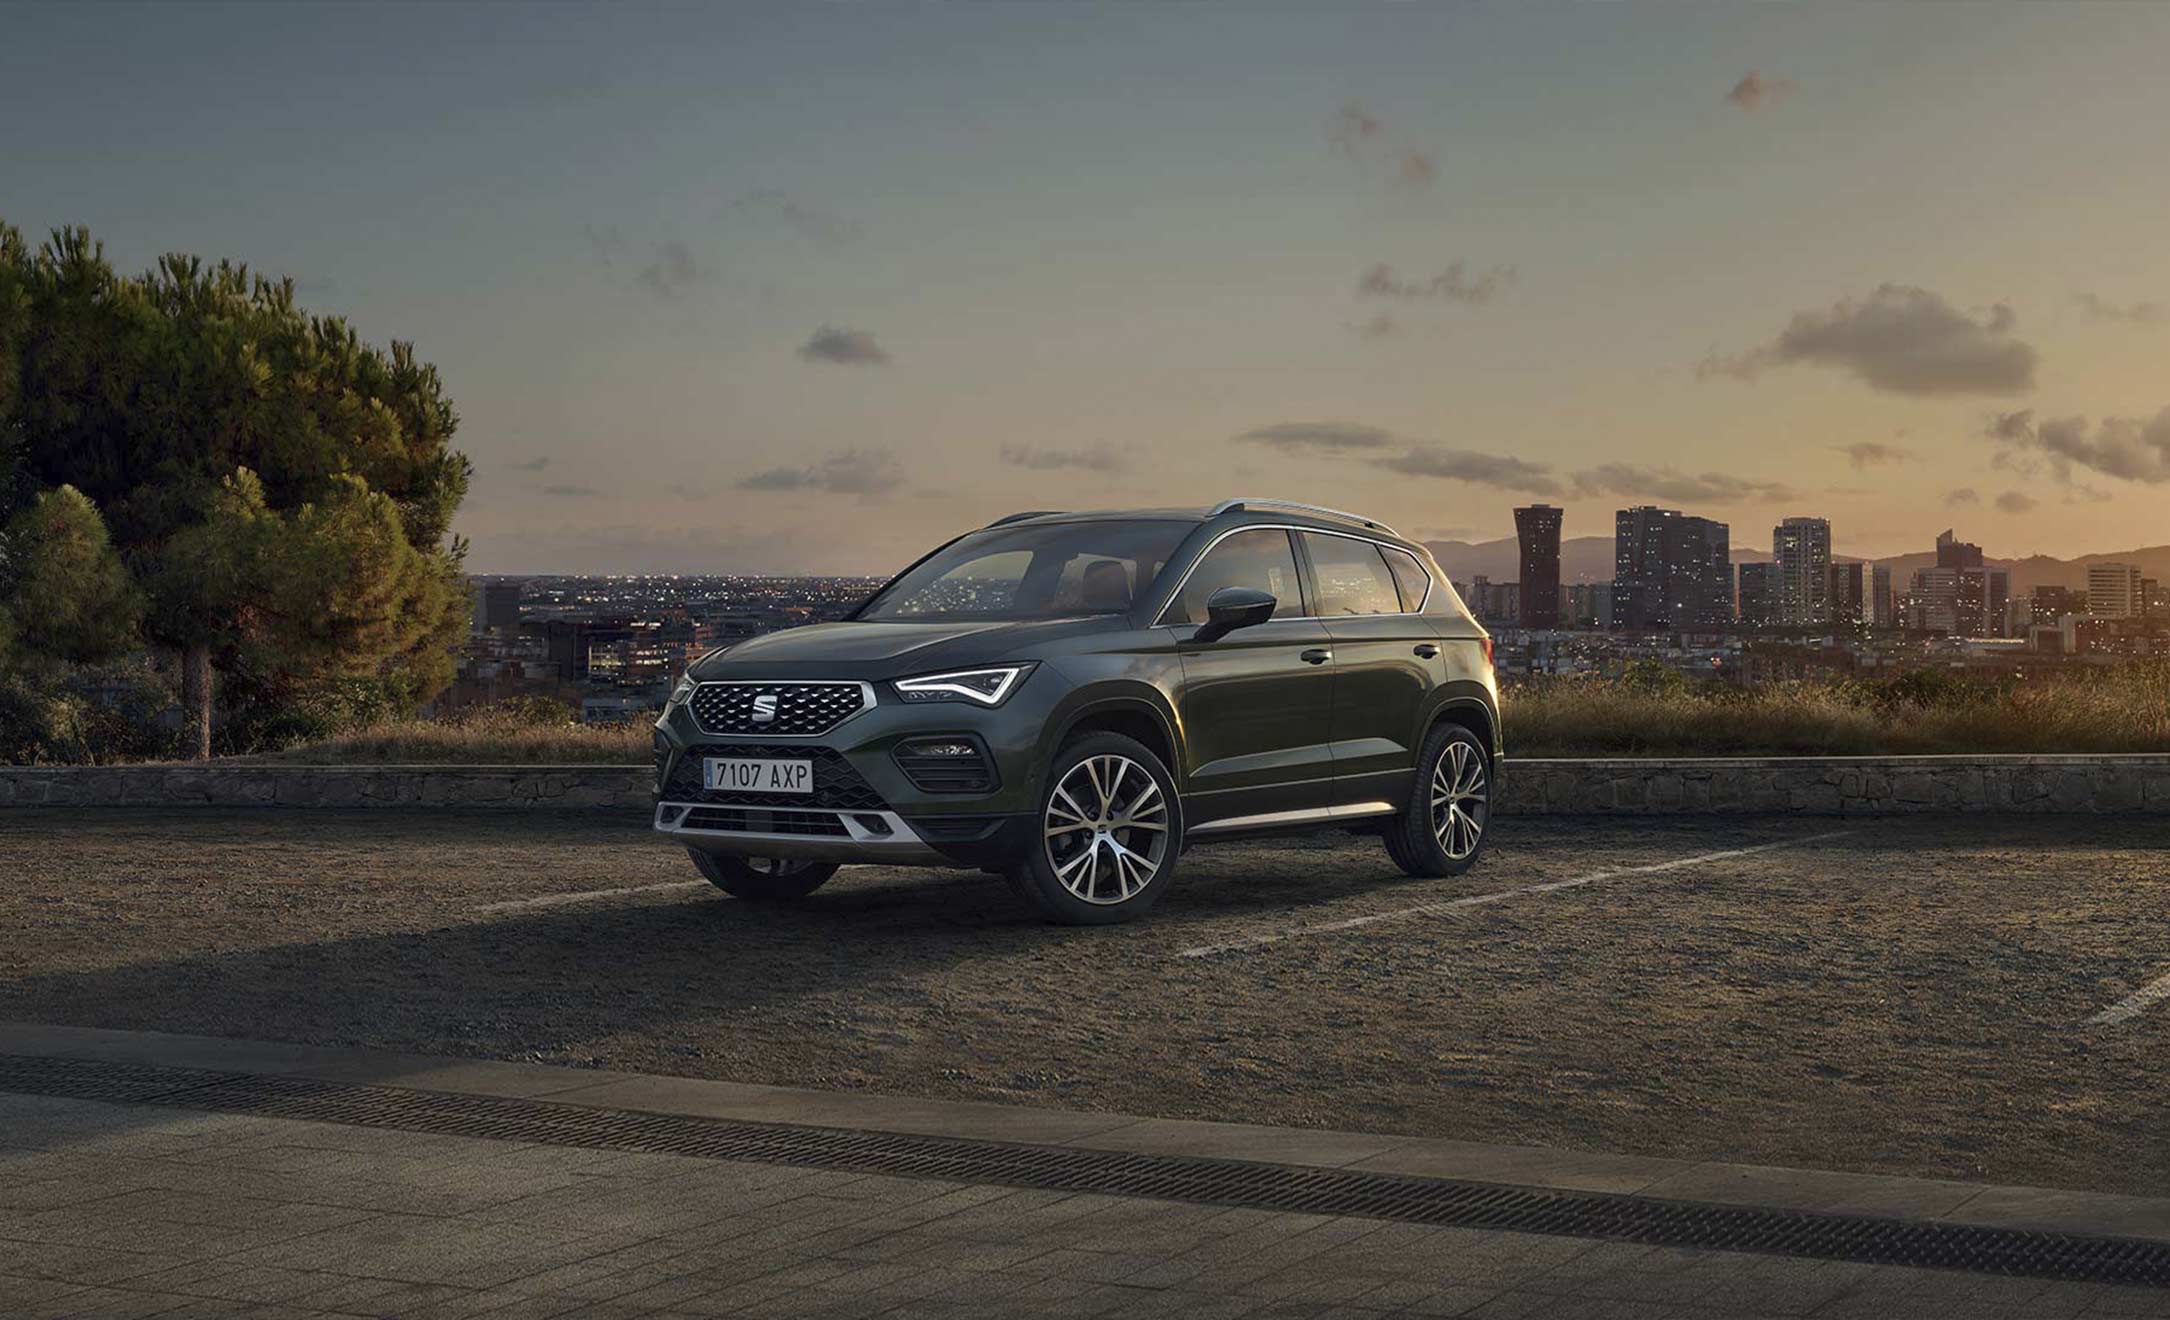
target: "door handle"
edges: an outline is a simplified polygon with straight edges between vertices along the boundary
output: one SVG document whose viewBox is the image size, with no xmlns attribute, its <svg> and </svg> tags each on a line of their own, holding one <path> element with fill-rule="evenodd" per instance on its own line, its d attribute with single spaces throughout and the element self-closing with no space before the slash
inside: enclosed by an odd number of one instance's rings
<svg viewBox="0 0 2170 1320">
<path fill-rule="evenodd" d="M 1434 643 L 1420 643 L 1414 649 L 1415 656 L 1425 659 L 1437 658 L 1440 654 L 1440 648 Z"/>
<path fill-rule="evenodd" d="M 1299 658 L 1306 663 L 1316 665 L 1325 663 L 1331 659 L 1332 655 L 1331 651 L 1323 648 L 1314 648 L 1301 652 Z"/>
</svg>

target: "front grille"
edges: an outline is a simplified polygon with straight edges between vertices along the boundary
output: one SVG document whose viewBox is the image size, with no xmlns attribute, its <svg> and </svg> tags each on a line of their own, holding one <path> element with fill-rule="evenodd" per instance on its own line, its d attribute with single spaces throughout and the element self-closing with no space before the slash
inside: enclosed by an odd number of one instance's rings
<svg viewBox="0 0 2170 1320">
<path fill-rule="evenodd" d="M 766 744 L 698 744 L 686 749 L 677 759 L 663 788 L 663 800 L 682 803 L 869 811 L 886 811 L 889 805 L 840 752 L 828 747 Z M 814 791 L 810 794 L 770 794 L 703 789 L 703 760 L 707 757 L 741 757 L 813 760 Z"/>
<path fill-rule="evenodd" d="M 690 810 L 684 818 L 683 827 L 689 829 L 849 838 L 849 832 L 839 817 L 830 812 L 751 808 L 724 808 L 703 807 Z"/>
<path fill-rule="evenodd" d="M 780 736 L 823 735 L 866 706 L 866 689 L 859 682 L 779 682 L 775 683 L 705 683 L 696 688 L 687 705 L 697 724 L 709 734 L 752 734 Z"/>
</svg>

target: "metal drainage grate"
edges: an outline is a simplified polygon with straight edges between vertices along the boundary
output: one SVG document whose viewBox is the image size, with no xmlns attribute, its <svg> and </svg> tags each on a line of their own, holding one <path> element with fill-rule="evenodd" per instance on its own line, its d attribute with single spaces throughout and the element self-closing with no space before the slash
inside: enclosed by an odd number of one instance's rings
<svg viewBox="0 0 2170 1320">
<path fill-rule="evenodd" d="M 591 1109 L 539 1101 L 459 1095 L 92 1061 L 0 1056 L 0 1090 L 136 1103 L 455 1136 L 658 1153 L 1064 1191 L 1087 1192 L 1504 1231 L 2087 1282 L 2170 1288 L 2170 1243 L 1702 1204 L 1627 1195 L 1561 1192 L 1428 1178 L 1197 1158 L 1156 1156 Z"/>
</svg>

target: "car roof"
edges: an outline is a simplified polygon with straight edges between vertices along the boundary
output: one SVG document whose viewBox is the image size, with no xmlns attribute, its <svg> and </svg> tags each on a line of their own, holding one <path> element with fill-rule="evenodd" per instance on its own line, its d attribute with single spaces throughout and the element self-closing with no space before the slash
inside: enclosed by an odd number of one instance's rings
<svg viewBox="0 0 2170 1320">
<path fill-rule="evenodd" d="M 1225 521 L 1234 524 L 1250 521 L 1288 523 L 1325 530 L 1349 531 L 1411 545 L 1418 544 L 1389 527 L 1358 514 L 1322 509 L 1287 501 L 1256 499 L 1245 501 L 1227 501 L 1208 507 L 1170 507 L 1100 510 L 1035 510 L 1012 514 L 989 523 L 987 527 L 1052 524 L 1087 521 L 1130 520 L 1184 521 L 1197 523 Z"/>
</svg>

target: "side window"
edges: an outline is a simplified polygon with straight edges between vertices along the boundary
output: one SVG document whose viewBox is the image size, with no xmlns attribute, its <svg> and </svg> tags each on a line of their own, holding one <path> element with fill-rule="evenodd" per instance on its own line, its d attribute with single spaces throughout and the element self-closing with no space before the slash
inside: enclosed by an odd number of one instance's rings
<svg viewBox="0 0 2170 1320">
<path fill-rule="evenodd" d="M 1398 590 L 1403 611 L 1413 613 L 1423 608 L 1432 585 L 1428 572 L 1414 556 L 1403 550 L 1385 547 L 1383 553 Z"/>
<path fill-rule="evenodd" d="M 1322 616 L 1394 614 L 1402 609 L 1397 587 L 1379 548 L 1370 542 L 1344 537 L 1303 532 L 1319 595 L 1316 613 Z"/>
<path fill-rule="evenodd" d="M 1207 601 L 1214 592 L 1234 585 L 1266 591 L 1277 597 L 1276 617 L 1303 613 L 1296 564 L 1287 531 L 1276 528 L 1259 528 L 1232 533 L 1214 546 L 1192 572 L 1179 597 L 1170 604 L 1161 621 L 1169 624 L 1202 623 L 1207 619 Z"/>
</svg>

